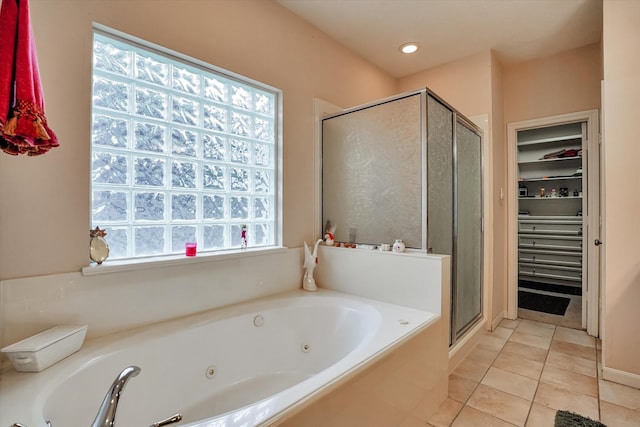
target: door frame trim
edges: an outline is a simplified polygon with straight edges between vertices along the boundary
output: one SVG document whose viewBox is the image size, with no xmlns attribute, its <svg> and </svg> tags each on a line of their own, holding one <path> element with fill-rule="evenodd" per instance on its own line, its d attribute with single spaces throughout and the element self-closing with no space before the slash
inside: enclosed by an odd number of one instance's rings
<svg viewBox="0 0 640 427">
<path fill-rule="evenodd" d="M 546 126 L 572 122 L 587 122 L 587 152 L 588 170 L 587 181 L 582 183 L 587 189 L 587 202 L 588 214 L 585 219 L 586 231 L 586 243 L 591 243 L 600 236 L 600 196 L 599 175 L 591 174 L 595 169 L 600 175 L 599 158 L 599 111 L 595 109 L 559 115 L 511 123 L 507 124 L 507 282 L 507 310 L 506 317 L 510 319 L 516 319 L 518 310 L 517 303 L 518 259 L 518 226 L 517 222 L 518 214 L 517 131 L 526 128 Z M 587 292 L 585 298 L 583 292 L 582 327 L 586 329 L 589 335 L 598 336 L 600 297 L 599 299 L 600 275 L 597 253 L 590 244 L 587 253 Z"/>
</svg>

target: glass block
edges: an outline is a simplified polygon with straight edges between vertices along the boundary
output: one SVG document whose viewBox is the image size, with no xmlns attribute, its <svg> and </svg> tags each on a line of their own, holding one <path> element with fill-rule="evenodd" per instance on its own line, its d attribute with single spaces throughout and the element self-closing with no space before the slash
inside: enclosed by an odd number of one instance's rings
<svg viewBox="0 0 640 427">
<path fill-rule="evenodd" d="M 172 118 L 173 122 L 194 126 L 198 125 L 199 107 L 199 103 L 195 101 L 183 98 L 173 97 L 172 102 Z"/>
<path fill-rule="evenodd" d="M 194 220 L 196 217 L 196 204 L 197 196 L 194 194 L 173 194 L 171 203 L 172 207 L 172 220 Z"/>
<path fill-rule="evenodd" d="M 146 220 L 157 221 L 164 220 L 165 202 L 164 203 L 165 196 L 163 193 L 151 192 L 138 192 L 140 193 L 135 193 L 134 198 L 135 220 Z"/>
<path fill-rule="evenodd" d="M 250 136 L 251 119 L 249 116 L 235 112 L 231 112 L 231 132 L 236 135 L 243 136 Z"/>
<path fill-rule="evenodd" d="M 127 258 L 128 238 L 128 232 L 127 228 L 121 227 L 105 227 L 106 234 L 105 239 L 109 247 L 109 258 L 114 259 Z"/>
<path fill-rule="evenodd" d="M 108 190 L 101 190 L 92 192 L 92 219 L 94 222 L 109 221 L 127 221 L 127 192 Z"/>
<path fill-rule="evenodd" d="M 253 231 L 253 239 L 254 245 L 261 246 L 268 245 L 272 244 L 270 226 L 269 224 L 256 224 L 252 227 Z"/>
<path fill-rule="evenodd" d="M 224 219 L 225 211 L 224 207 L 225 201 L 225 197 L 220 195 L 205 195 L 203 198 L 203 215 L 204 219 L 212 219 L 216 220 L 220 219 Z"/>
<path fill-rule="evenodd" d="M 189 130 L 182 129 L 176 128 L 171 129 L 172 149 L 172 153 L 175 155 L 180 155 L 194 157 L 196 156 L 197 133 Z"/>
<path fill-rule="evenodd" d="M 205 104 L 203 107 L 203 124 L 206 129 L 209 129 L 222 132 L 226 131 L 227 123 L 227 111 L 223 108 L 218 107 L 213 105 L 209 105 Z"/>
<path fill-rule="evenodd" d="M 249 216 L 249 198 L 240 196 L 234 196 L 230 198 L 230 203 L 231 219 L 247 219 Z"/>
<path fill-rule="evenodd" d="M 231 168 L 230 171 L 231 186 L 231 190 L 238 191 L 247 191 L 249 188 L 249 177 L 248 170 L 239 168 Z"/>
<path fill-rule="evenodd" d="M 138 157 L 134 158 L 135 164 L 135 185 L 164 186 L 164 180 L 165 160 L 156 158 Z"/>
<path fill-rule="evenodd" d="M 93 84 L 93 105 L 99 107 L 108 108 L 114 110 L 127 112 L 129 105 L 129 88 L 126 84 L 109 80 L 108 79 L 95 76 Z"/>
<path fill-rule="evenodd" d="M 251 93 L 243 87 L 233 85 L 231 88 L 231 102 L 234 106 L 245 109 L 250 109 L 251 105 Z"/>
<path fill-rule="evenodd" d="M 92 93 L 92 167 L 91 216 L 96 225 L 107 226 L 112 259 L 184 252 L 184 241 L 197 239 L 199 249 L 226 249 L 241 246 L 241 225 L 247 223 L 250 244 L 273 244 L 273 220 L 276 206 L 274 192 L 275 138 L 277 111 L 277 96 L 246 84 L 181 62 L 146 48 L 96 34 L 94 46 Z"/>
<path fill-rule="evenodd" d="M 221 190 L 225 188 L 225 174 L 224 168 L 216 165 L 212 165 L 205 164 L 203 167 L 203 187 L 210 189 L 217 189 Z"/>
<path fill-rule="evenodd" d="M 196 226 L 180 225 L 177 226 L 171 226 L 171 251 L 175 253 L 178 252 L 184 253 L 185 249 L 185 243 L 190 242 L 196 242 Z"/>
<path fill-rule="evenodd" d="M 168 71 L 169 65 L 165 63 L 160 62 L 153 58 L 145 56 L 139 53 L 135 53 L 135 61 L 136 65 L 135 70 L 135 76 L 136 78 L 144 81 L 154 83 L 163 86 L 167 86 L 168 78 Z"/>
<path fill-rule="evenodd" d="M 136 113 L 137 114 L 158 119 L 166 119 L 168 106 L 167 95 L 159 91 L 143 87 L 135 87 Z"/>
<path fill-rule="evenodd" d="M 254 217 L 257 219 L 271 219 L 270 203 L 270 199 L 262 197 L 256 197 L 254 200 Z"/>
<path fill-rule="evenodd" d="M 123 119 L 115 118 L 103 115 L 99 115 L 95 114 L 93 118 L 92 127 L 92 142 L 95 144 L 113 147 L 118 147 L 123 148 L 127 146 L 127 142 L 128 130 L 127 121 Z"/>
<path fill-rule="evenodd" d="M 203 134 L 203 157 L 212 160 L 225 161 L 225 138 L 215 135 Z"/>
<path fill-rule="evenodd" d="M 164 253 L 165 237 L 165 227 L 159 226 L 153 226 L 149 227 L 135 227 L 134 232 L 134 248 L 135 255 L 152 255 Z"/>
<path fill-rule="evenodd" d="M 135 149 L 153 152 L 166 152 L 165 126 L 146 123 L 135 123 Z"/>
<path fill-rule="evenodd" d="M 254 93 L 254 111 L 263 114 L 268 115 L 272 115 L 274 108 L 274 104 L 275 98 L 271 95 L 266 94 L 262 93 Z"/>
<path fill-rule="evenodd" d="M 247 164 L 249 161 L 249 144 L 245 141 L 230 139 L 230 160 L 235 163 Z"/>
<path fill-rule="evenodd" d="M 180 67 L 173 65 L 172 82 L 173 88 L 187 93 L 196 95 L 200 94 L 200 76 L 190 71 Z"/>
<path fill-rule="evenodd" d="M 255 173 L 255 177 L 254 181 L 255 189 L 254 191 L 258 193 L 271 193 L 271 182 L 270 175 L 268 171 L 261 170 L 257 170 Z"/>
<path fill-rule="evenodd" d="M 203 228 L 203 239 L 204 237 L 203 248 L 206 249 L 220 249 L 225 248 L 225 225 L 204 225 Z"/>
<path fill-rule="evenodd" d="M 117 47 L 110 43 L 100 41 L 97 37 L 94 41 L 94 51 L 93 62 L 94 68 L 111 72 L 123 75 L 129 75 L 131 60 L 131 56 L 129 51 Z"/>
<path fill-rule="evenodd" d="M 127 179 L 128 165 L 126 156 L 102 152 L 94 152 L 92 156 L 92 182 L 102 184 L 127 184 Z"/>
<path fill-rule="evenodd" d="M 258 166 L 271 166 L 271 147 L 267 145 L 255 143 L 254 146 L 254 164 Z"/>
<path fill-rule="evenodd" d="M 220 102 L 226 103 L 228 90 L 227 85 L 224 80 L 219 78 L 213 77 L 204 77 L 204 96 L 209 99 Z"/>
<path fill-rule="evenodd" d="M 196 188 L 196 174 L 197 166 L 195 163 L 184 161 L 173 161 L 172 166 L 172 186 L 175 187 Z"/>
<path fill-rule="evenodd" d="M 272 120 L 265 119 L 261 118 L 255 118 L 254 123 L 254 138 L 263 141 L 273 141 L 273 133 Z"/>
</svg>

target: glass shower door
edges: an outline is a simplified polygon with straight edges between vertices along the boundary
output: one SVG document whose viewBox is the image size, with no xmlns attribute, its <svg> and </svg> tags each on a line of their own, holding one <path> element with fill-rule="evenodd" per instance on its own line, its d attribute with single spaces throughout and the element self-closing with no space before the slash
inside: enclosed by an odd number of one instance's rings
<svg viewBox="0 0 640 427">
<path fill-rule="evenodd" d="M 462 334 L 482 315 L 482 203 L 481 136 L 458 119 L 456 123 L 455 152 L 455 206 L 456 217 L 454 235 L 454 250 L 456 257 L 454 276 L 453 310 L 454 320 L 452 327 L 453 341 Z"/>
<path fill-rule="evenodd" d="M 456 112 L 439 100 L 429 95 L 427 101 L 427 246 L 429 253 L 451 255 L 451 323 L 450 344 L 454 343 L 482 316 L 482 223 L 481 138 L 479 133 Z"/>
</svg>

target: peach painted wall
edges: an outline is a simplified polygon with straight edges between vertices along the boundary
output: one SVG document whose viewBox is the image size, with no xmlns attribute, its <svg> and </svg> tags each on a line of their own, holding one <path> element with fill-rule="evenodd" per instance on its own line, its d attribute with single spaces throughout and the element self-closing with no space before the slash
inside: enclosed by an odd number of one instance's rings
<svg viewBox="0 0 640 427">
<path fill-rule="evenodd" d="M 404 92 L 428 87 L 447 102 L 467 117 L 483 114 L 490 112 L 491 94 L 491 54 L 487 51 L 420 72 L 403 78 L 398 81 L 398 88 L 400 92 Z"/>
<path fill-rule="evenodd" d="M 594 109 L 600 109 L 601 53 L 600 42 L 598 43 L 555 55 L 513 65 L 503 66 L 502 81 L 504 116 L 503 139 L 504 149 L 501 154 L 505 155 L 507 146 L 506 125 L 513 122 Z M 495 224 L 502 224 L 506 239 L 508 219 L 504 210 L 505 215 L 500 219 L 496 218 Z M 502 269 L 499 273 L 508 274 L 508 262 L 500 262 Z M 503 158 L 503 173 L 508 171 L 507 159 Z M 505 290 L 503 303 L 506 310 L 508 294 Z M 507 252 L 501 260 L 507 260 Z M 506 276 L 503 281 L 508 285 Z M 510 200 L 505 200 L 505 206 Z M 496 266 L 496 276 L 499 274 Z"/>
<path fill-rule="evenodd" d="M 629 382 L 626 374 L 616 378 L 640 388 L 640 335 L 637 328 L 640 323 L 640 252 L 640 222 L 637 217 L 640 206 L 640 194 L 636 189 L 640 180 L 640 169 L 637 164 L 640 157 L 640 145 L 638 141 L 640 130 L 640 28 L 640 2 L 621 0 L 604 0 L 603 46 L 604 54 L 603 144 L 605 189 L 604 200 L 606 207 L 604 245 L 605 256 L 603 326 L 603 359 L 605 379 L 621 370 L 636 377 Z"/>
<path fill-rule="evenodd" d="M 500 196 L 506 192 L 506 150 L 504 130 L 505 126 L 504 118 L 503 75 L 503 67 L 496 57 L 492 54 L 491 63 L 492 94 L 491 107 L 491 137 L 492 141 L 491 150 L 491 158 L 486 167 L 490 168 L 489 174 L 492 178 L 492 187 L 490 191 L 492 198 L 492 221 L 489 229 L 493 231 L 492 262 L 492 270 L 491 275 L 493 288 L 491 302 L 491 319 L 495 327 L 500 318 L 506 311 L 507 303 L 507 270 L 505 261 L 507 257 L 506 201 Z"/>
<path fill-rule="evenodd" d="M 592 109 L 600 109 L 601 55 L 600 44 L 598 43 L 555 55 L 504 67 L 503 80 L 505 123 L 509 123 Z"/>
<path fill-rule="evenodd" d="M 502 65 L 492 52 L 488 52 L 471 56 L 442 66 L 423 71 L 399 80 L 399 91 L 407 91 L 427 86 L 438 94 L 467 116 L 488 113 L 490 118 L 491 157 L 488 165 L 492 183 L 490 190 L 492 203 L 492 222 L 490 227 L 493 240 L 492 289 L 490 295 L 489 320 L 496 320 L 507 308 L 507 244 L 507 201 L 499 199 L 501 189 L 506 191 L 506 123 L 578 111 L 600 108 L 600 81 L 602 77 L 602 64 L 601 47 L 599 43 L 552 56 L 513 65 Z"/>
<path fill-rule="evenodd" d="M 489 298 L 488 313 L 489 327 L 494 320 L 501 318 L 505 309 L 506 289 L 505 291 L 506 267 L 504 262 L 506 250 L 505 206 L 499 197 L 500 189 L 505 187 L 505 163 L 506 153 L 504 149 L 503 137 L 502 67 L 492 52 L 488 51 L 420 72 L 399 80 L 399 91 L 408 91 L 427 86 L 467 117 L 487 114 L 489 118 L 489 141 L 485 141 L 484 150 L 489 150 L 489 157 L 484 159 L 485 176 L 489 179 L 488 196 L 491 204 L 490 209 L 485 208 L 487 230 L 490 234 L 485 233 L 485 240 L 491 237 L 489 252 L 484 255 L 490 257 L 491 264 L 486 267 L 491 271 L 485 273 L 485 286 L 487 290 L 484 297 Z"/>
<path fill-rule="evenodd" d="M 11 157 L 0 153 L 0 279 L 5 279 L 77 271 L 88 263 L 88 235 L 90 211 L 89 177 L 91 77 L 91 40 L 92 22 L 100 23 L 283 90 L 284 108 L 284 208 L 283 244 L 294 247 L 314 239 L 313 208 L 313 98 L 318 97 L 338 105 L 357 105 L 397 93 L 396 81 L 274 2 L 258 0 L 179 1 L 31 0 L 31 12 L 49 123 L 59 136 L 61 147 L 39 158 Z"/>
</svg>

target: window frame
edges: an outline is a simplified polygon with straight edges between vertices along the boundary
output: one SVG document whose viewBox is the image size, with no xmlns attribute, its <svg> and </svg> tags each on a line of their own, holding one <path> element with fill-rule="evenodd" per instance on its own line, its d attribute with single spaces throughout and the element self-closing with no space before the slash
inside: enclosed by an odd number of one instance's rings
<svg viewBox="0 0 640 427">
<path fill-rule="evenodd" d="M 173 62 L 183 62 L 187 68 L 193 68 L 212 73 L 224 79 L 236 82 L 241 86 L 250 87 L 266 92 L 273 96 L 273 107 L 274 111 L 273 130 L 273 164 L 270 170 L 273 174 L 273 191 L 269 197 L 273 199 L 272 214 L 269 223 L 273 228 L 273 243 L 244 249 L 233 248 L 205 249 L 198 248 L 198 254 L 195 259 L 176 252 L 165 252 L 161 254 L 131 256 L 106 261 L 100 267 L 118 271 L 141 267 L 163 263 L 173 264 L 180 261 L 198 262 L 201 260 L 224 259 L 250 254 L 269 252 L 274 249 L 282 248 L 282 169 L 283 165 L 282 150 L 283 95 L 282 90 L 173 50 L 99 24 L 94 23 L 91 36 L 91 55 L 93 59 L 94 41 L 96 34 L 139 49 L 148 50 L 155 55 L 162 56 Z M 93 228 L 93 198 L 94 184 L 91 175 L 94 149 L 93 132 L 94 103 L 92 99 L 89 110 L 91 127 L 89 131 L 90 149 L 90 193 L 89 220 Z M 161 225 L 167 227 L 172 227 L 171 211 L 165 213 L 167 218 Z M 166 151 L 165 156 L 169 161 L 186 159 Z M 223 222 L 228 228 L 236 222 L 226 215 Z M 189 224 L 199 227 L 209 224 L 200 217 L 197 222 Z M 92 62 L 91 67 L 91 94 L 93 94 L 94 67 Z M 168 184 L 156 190 L 165 191 L 172 186 Z M 201 188 L 194 191 L 201 196 L 206 193 Z M 127 222 L 131 225 L 136 221 L 130 217 Z M 194 161 L 201 162 L 203 157 L 197 156 Z M 129 197 L 135 193 L 128 186 Z M 225 165 L 232 165 L 227 158 Z M 96 267 L 92 262 L 88 268 Z M 90 274 L 85 267 L 83 273 Z M 169 118 L 163 122 L 172 123 Z M 170 234 L 164 238 L 172 239 Z M 255 196 L 253 190 L 250 195 Z M 131 236 L 128 241 L 131 245 Z M 130 201 L 128 207 L 132 206 Z"/>
</svg>

